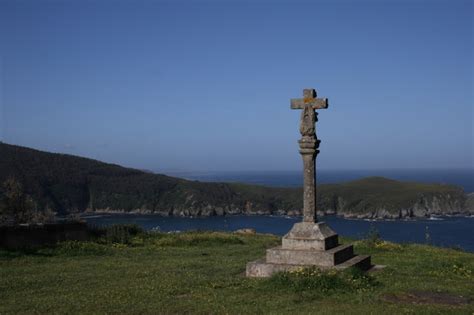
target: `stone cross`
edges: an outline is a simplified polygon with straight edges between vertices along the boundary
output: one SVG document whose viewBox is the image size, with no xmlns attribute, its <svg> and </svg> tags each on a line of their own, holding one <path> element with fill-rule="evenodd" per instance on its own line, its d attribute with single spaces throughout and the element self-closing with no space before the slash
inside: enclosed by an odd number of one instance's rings
<svg viewBox="0 0 474 315">
<path fill-rule="evenodd" d="M 298 141 L 300 148 L 300 153 L 303 159 L 304 181 L 304 197 L 303 202 L 304 206 L 303 211 L 303 222 L 317 222 L 316 213 L 316 182 L 315 159 L 320 150 L 318 150 L 320 142 L 317 138 L 315 131 L 315 124 L 317 120 L 317 116 L 316 109 L 324 109 L 328 107 L 328 102 L 327 98 L 322 99 L 317 97 L 316 91 L 313 89 L 303 89 L 303 99 L 291 99 L 291 109 L 302 109 L 300 124 L 300 131 L 302 138 Z"/>
<path fill-rule="evenodd" d="M 354 255 L 352 244 L 339 244 L 338 235 L 325 222 L 316 222 L 316 184 L 315 161 L 320 141 L 316 138 L 315 127 L 317 116 L 315 110 L 329 107 L 327 99 L 317 99 L 315 89 L 304 89 L 304 98 L 291 100 L 291 109 L 302 109 L 300 130 L 302 138 L 298 141 L 304 165 L 304 199 L 303 222 L 296 222 L 289 232 L 283 237 L 281 246 L 267 249 L 265 258 L 247 263 L 246 272 L 247 277 L 269 277 L 276 272 L 287 271 L 293 271 L 303 268 L 314 266 L 319 269 L 333 268 L 338 270 L 355 267 L 365 271 L 372 267 L 370 255 Z"/>
</svg>

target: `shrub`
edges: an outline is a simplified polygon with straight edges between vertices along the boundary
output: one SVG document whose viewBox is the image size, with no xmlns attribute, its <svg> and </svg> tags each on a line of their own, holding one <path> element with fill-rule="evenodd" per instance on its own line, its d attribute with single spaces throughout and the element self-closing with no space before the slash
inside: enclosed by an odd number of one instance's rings
<svg viewBox="0 0 474 315">
<path fill-rule="evenodd" d="M 380 234 L 377 228 L 372 224 L 366 236 L 366 239 L 368 244 L 373 246 L 382 241 Z"/>
<path fill-rule="evenodd" d="M 135 224 L 125 224 L 123 225 L 112 225 L 107 227 L 105 231 L 105 239 L 107 243 L 112 243 L 125 244 L 129 245 L 133 240 L 131 239 L 139 234 L 143 233 L 143 229 Z"/>
<path fill-rule="evenodd" d="M 91 238 L 96 240 L 96 242 L 104 244 L 120 244 L 131 245 L 135 246 L 139 244 L 143 244 L 143 242 L 138 240 L 138 238 L 143 238 L 145 235 L 145 231 L 139 226 L 135 224 L 117 224 L 104 227 L 92 226 L 88 226 L 88 231 Z"/>
<path fill-rule="evenodd" d="M 32 198 L 24 193 L 23 187 L 19 181 L 14 178 L 9 178 L 3 183 L 2 187 L 3 195 L 0 201 L 0 223 L 29 223 L 33 220 L 34 212 L 36 206 Z"/>
</svg>

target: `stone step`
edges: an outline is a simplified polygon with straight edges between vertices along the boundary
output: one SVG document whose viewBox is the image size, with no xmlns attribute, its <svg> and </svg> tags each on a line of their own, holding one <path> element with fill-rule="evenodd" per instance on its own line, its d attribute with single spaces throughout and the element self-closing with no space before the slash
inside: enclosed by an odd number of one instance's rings
<svg viewBox="0 0 474 315">
<path fill-rule="evenodd" d="M 348 244 L 349 245 L 340 245 L 326 251 L 294 249 L 289 249 L 278 247 L 268 249 L 266 253 L 266 262 L 273 264 L 282 264 L 307 266 L 331 267 L 342 263 L 354 256 L 352 245 Z"/>
<path fill-rule="evenodd" d="M 335 254 L 334 255 L 334 265 L 336 265 L 348 260 L 354 256 L 353 245 L 351 244 L 347 244 L 345 245 L 340 245 L 326 251 L 326 252 Z"/>
<path fill-rule="evenodd" d="M 246 270 L 246 277 L 269 277 L 273 274 L 279 272 L 289 271 L 293 271 L 302 267 L 297 265 L 281 264 L 276 264 L 268 263 L 263 259 L 258 260 L 247 263 Z"/>
<path fill-rule="evenodd" d="M 273 274 L 277 272 L 289 271 L 293 271 L 298 270 L 303 267 L 311 267 L 307 265 L 306 266 L 290 264 L 283 264 L 271 263 L 264 260 L 266 259 L 261 259 L 251 262 L 249 262 L 246 267 L 246 277 L 269 277 Z M 322 270 L 328 270 L 334 268 L 338 270 L 342 270 L 350 267 L 354 267 L 359 268 L 364 271 L 368 270 L 372 267 L 371 262 L 370 256 L 364 255 L 359 255 L 351 258 L 342 263 L 332 267 L 328 266 L 316 266 Z"/>
<path fill-rule="evenodd" d="M 344 269 L 352 267 L 355 267 L 360 269 L 364 271 L 368 270 L 372 267 L 371 260 L 371 256 L 367 255 L 357 255 L 335 266 L 336 269 Z"/>
</svg>

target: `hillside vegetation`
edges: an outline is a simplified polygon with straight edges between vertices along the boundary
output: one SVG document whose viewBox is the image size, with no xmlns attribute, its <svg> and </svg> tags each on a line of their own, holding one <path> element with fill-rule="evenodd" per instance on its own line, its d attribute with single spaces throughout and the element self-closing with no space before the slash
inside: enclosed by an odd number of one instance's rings
<svg viewBox="0 0 474 315">
<path fill-rule="evenodd" d="M 300 215 L 302 207 L 302 190 L 298 188 L 281 188 L 233 183 L 206 183 L 181 179 L 123 167 L 94 160 L 70 155 L 44 152 L 24 147 L 0 143 L 0 184 L 12 177 L 21 183 L 26 194 L 34 200 L 37 209 L 48 208 L 60 214 L 74 213 L 87 211 L 156 213 L 161 215 L 190 216 L 203 216 L 233 214 L 279 214 Z M 376 177 L 340 184 L 318 185 L 318 209 L 325 213 L 354 217 L 396 218 L 416 216 L 468 213 L 474 212 L 470 207 L 463 190 L 457 186 L 403 182 Z"/>
<path fill-rule="evenodd" d="M 142 233 L 129 238 L 107 238 L 86 242 L 63 242 L 54 247 L 27 252 L 10 252 L 0 250 L 0 314 L 175 314 L 433 314 L 472 314 L 474 310 L 474 254 L 424 245 L 405 244 L 401 245 L 379 240 L 375 242 L 355 241 L 355 249 L 358 253 L 371 255 L 374 264 L 387 266 L 379 271 L 362 274 L 352 271 L 322 273 L 312 269 L 288 274 L 279 274 L 269 279 L 249 279 L 244 276 L 246 263 L 264 256 L 266 248 L 276 246 L 280 240 L 272 235 L 244 235 L 214 232 L 189 232 L 176 234 Z"/>
</svg>

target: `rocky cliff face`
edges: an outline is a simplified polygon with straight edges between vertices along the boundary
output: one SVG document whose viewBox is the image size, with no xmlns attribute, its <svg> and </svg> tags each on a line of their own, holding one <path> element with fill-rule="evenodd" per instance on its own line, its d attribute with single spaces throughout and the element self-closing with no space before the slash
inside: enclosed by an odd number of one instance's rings
<svg viewBox="0 0 474 315">
<path fill-rule="evenodd" d="M 325 209 L 318 211 L 318 215 L 338 215 L 346 218 L 369 219 L 393 219 L 416 218 L 447 215 L 474 215 L 474 193 L 461 197 L 458 195 L 454 196 L 447 194 L 435 195 L 431 196 L 421 195 L 418 200 L 409 206 L 397 209 L 389 205 L 380 205 L 372 207 L 367 207 L 364 212 L 359 209 L 355 209 L 342 197 L 337 197 L 336 201 L 332 206 L 320 205 L 320 209 Z M 190 202 L 179 205 L 169 209 L 158 209 L 154 211 L 147 209 L 135 209 L 131 211 L 106 209 L 95 209 L 96 212 L 113 213 L 123 213 L 158 214 L 164 216 L 190 217 L 230 215 L 278 215 L 301 216 L 301 209 L 270 209 L 263 205 L 253 203 L 249 201 L 239 205 L 235 204 L 223 205 L 202 204 L 190 201 Z"/>
<path fill-rule="evenodd" d="M 381 205 L 368 209 L 364 212 L 355 211 L 346 205 L 344 199 L 339 198 L 336 209 L 329 209 L 321 213 L 330 214 L 336 214 L 348 218 L 390 219 L 400 219 L 416 217 L 426 217 L 448 215 L 469 215 L 474 214 L 474 208 L 468 205 L 466 201 L 467 198 L 459 198 L 459 196 L 453 196 L 449 194 L 444 195 L 432 196 L 420 196 L 416 202 L 406 207 L 396 209 L 392 206 L 386 205 L 388 206 Z"/>
</svg>

